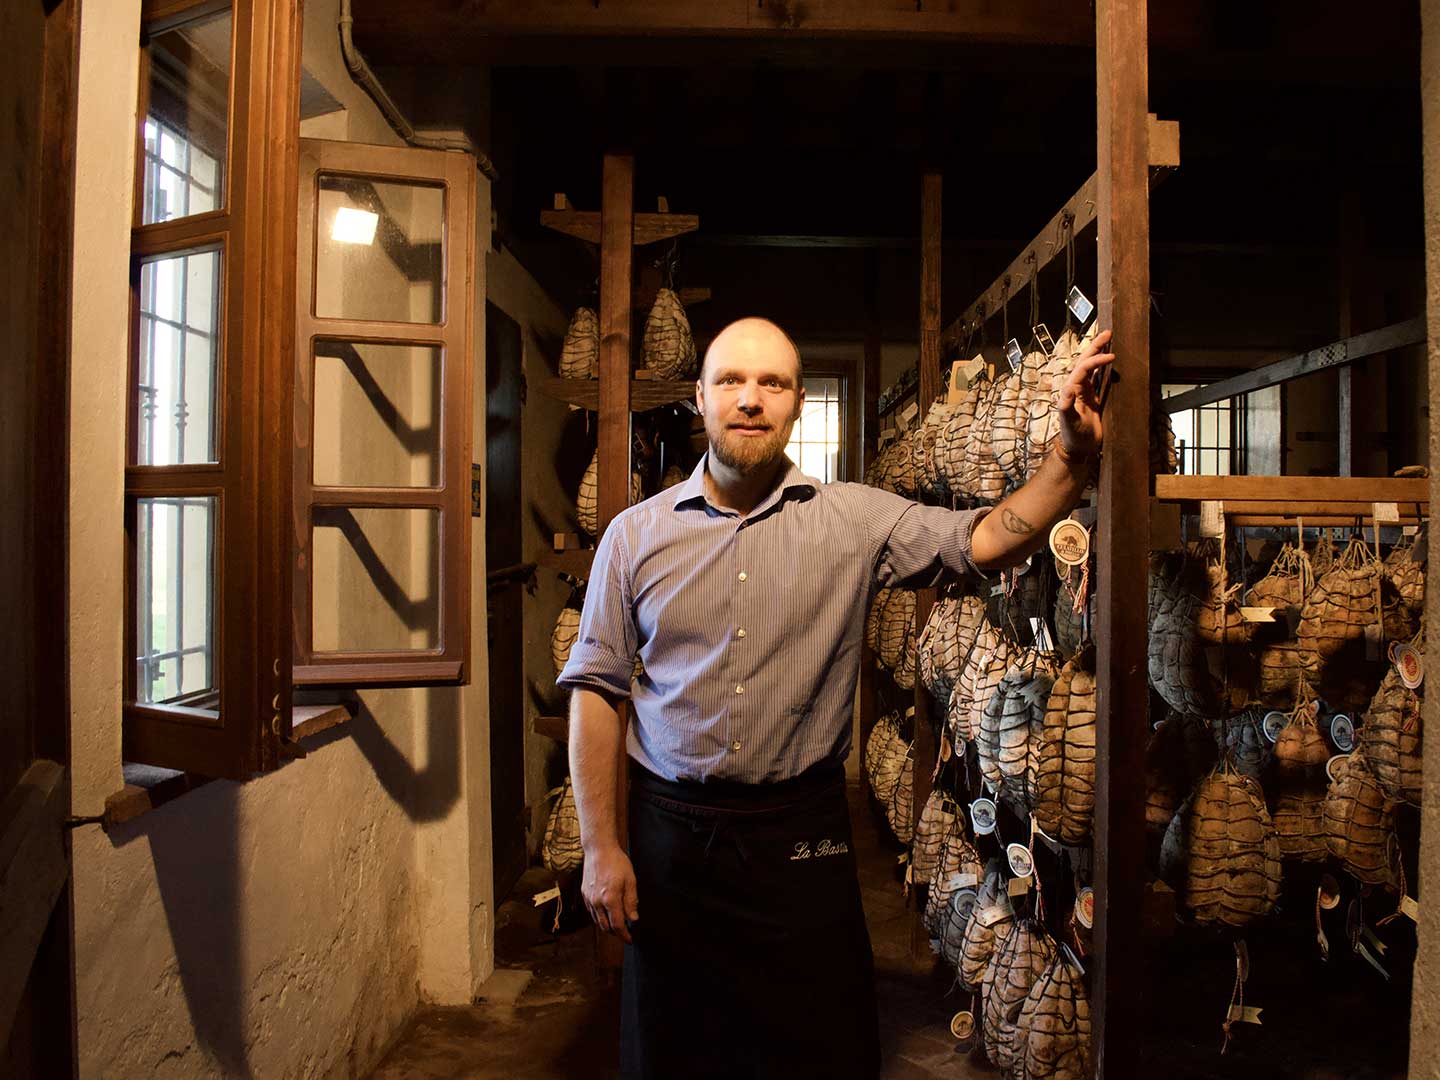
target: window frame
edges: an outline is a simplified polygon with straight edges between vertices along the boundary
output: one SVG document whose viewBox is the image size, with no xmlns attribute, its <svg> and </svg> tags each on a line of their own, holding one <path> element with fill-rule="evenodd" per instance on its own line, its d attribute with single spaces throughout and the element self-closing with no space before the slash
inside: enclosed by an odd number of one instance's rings
<svg viewBox="0 0 1440 1080">
<path fill-rule="evenodd" d="M 293 273 L 298 156 L 301 14 L 298 0 L 249 0 L 145 2 L 142 12 L 130 270 L 131 301 L 126 409 L 125 520 L 125 664 L 122 682 L 122 757 L 200 775 L 241 779 L 277 766 L 290 731 L 289 532 L 294 295 L 289 283 Z M 155 257 L 207 247 L 221 246 L 221 277 L 215 383 L 215 462 L 164 466 L 137 464 L 141 265 Z M 215 496 L 213 633 L 217 707 L 213 713 L 183 704 L 143 704 L 136 701 L 138 504 L 141 498 Z M 147 45 L 153 36 L 229 9 L 231 13 L 231 57 L 222 204 L 213 211 L 142 225 L 150 60 Z"/>
<path fill-rule="evenodd" d="M 348 687 L 461 685 L 469 682 L 471 489 L 474 320 L 476 169 L 472 156 L 455 152 L 301 138 L 297 262 L 295 288 L 295 425 L 293 543 L 294 597 L 293 628 L 295 685 Z M 439 348 L 441 357 L 440 401 L 438 407 L 440 467 L 437 484 L 427 487 L 316 486 L 313 482 L 313 393 L 315 342 L 322 340 Z M 439 511 L 437 587 L 439 612 L 438 646 L 430 649 L 318 653 L 313 649 L 311 521 L 317 507 L 431 509 Z M 315 312 L 318 184 L 322 174 L 385 182 L 436 185 L 445 188 L 445 242 L 442 319 L 434 324 L 317 316 Z"/>
</svg>

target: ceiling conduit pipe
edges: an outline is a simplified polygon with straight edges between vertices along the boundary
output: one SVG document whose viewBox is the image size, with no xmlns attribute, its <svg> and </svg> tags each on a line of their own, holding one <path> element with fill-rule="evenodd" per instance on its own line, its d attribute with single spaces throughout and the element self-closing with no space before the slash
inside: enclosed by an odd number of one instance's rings
<svg viewBox="0 0 1440 1080">
<path fill-rule="evenodd" d="M 353 81 L 362 88 L 373 101 L 396 134 L 407 144 L 415 147 L 468 153 L 475 157 L 480 172 L 492 181 L 498 180 L 498 172 L 490 159 L 466 137 L 452 138 L 419 135 L 378 80 L 363 56 L 355 46 L 352 33 L 353 19 L 351 0 L 340 0 L 339 30 L 342 56 Z"/>
</svg>

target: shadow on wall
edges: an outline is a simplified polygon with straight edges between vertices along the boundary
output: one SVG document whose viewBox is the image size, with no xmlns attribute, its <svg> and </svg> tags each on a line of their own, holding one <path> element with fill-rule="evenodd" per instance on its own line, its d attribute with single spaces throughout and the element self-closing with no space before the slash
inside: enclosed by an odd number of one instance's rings
<svg viewBox="0 0 1440 1080">
<path fill-rule="evenodd" d="M 158 888 L 176 958 L 179 979 L 197 1040 L 228 1078 L 254 1077 L 247 1041 L 265 1018 L 247 1013 L 251 976 L 245 965 L 245 927 L 273 923 L 282 927 L 290 920 L 318 915 L 298 903 L 261 910 L 270 900 L 250 894 L 241 857 L 242 841 L 255 848 L 258 837 L 243 841 L 240 822 L 241 784 L 217 779 L 188 792 L 181 798 L 110 832 L 111 843 L 118 848 L 142 836 L 148 841 Z M 461 787 L 459 694 L 449 688 L 427 690 L 423 714 L 426 731 L 423 768 L 415 769 L 408 754 L 392 741 L 364 702 L 354 720 L 304 741 L 311 754 L 341 739 L 351 739 L 370 765 L 379 786 L 414 824 L 443 819 L 458 801 Z M 284 845 L 275 858 L 294 857 L 283 836 L 270 836 L 263 839 Z M 276 784 L 272 794 L 283 798 L 298 787 Z M 312 870 L 318 880 L 335 869 L 319 865 Z M 303 761 L 289 762 L 282 769 L 304 768 Z"/>
</svg>

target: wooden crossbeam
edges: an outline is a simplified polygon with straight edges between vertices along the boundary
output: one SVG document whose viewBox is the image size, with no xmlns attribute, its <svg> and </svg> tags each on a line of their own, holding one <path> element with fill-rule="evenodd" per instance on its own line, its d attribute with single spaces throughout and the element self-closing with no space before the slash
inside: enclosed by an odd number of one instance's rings
<svg viewBox="0 0 1440 1080">
<path fill-rule="evenodd" d="M 1309 503 L 1334 508 L 1343 504 L 1354 505 L 1358 514 L 1375 502 L 1405 504 L 1428 503 L 1429 480 L 1425 478 L 1357 477 L 1163 475 L 1154 477 L 1156 499 L 1163 501 L 1222 501 L 1229 507 L 1242 503 Z"/>
<path fill-rule="evenodd" d="M 1192 409 L 1293 380 L 1315 372 L 1345 365 L 1362 358 L 1425 342 L 1428 338 L 1424 316 L 1357 335 L 1262 366 L 1251 371 L 1164 399 L 1163 408 L 1170 414 Z"/>
<path fill-rule="evenodd" d="M 959 346 L 973 327 L 997 314 L 1008 300 L 1014 298 L 1028 286 L 1033 269 L 1036 273 L 1064 251 L 1062 226 L 1068 218 L 1075 236 L 1096 222 L 1098 172 L 1091 175 L 989 287 L 956 319 L 946 328 L 942 337 L 942 349 L 948 352 Z M 1153 114 L 1146 114 L 1146 149 L 1152 184 L 1180 164 L 1178 121 L 1161 121 Z"/>
<path fill-rule="evenodd" d="M 696 231 L 699 227 L 699 215 L 668 213 L 634 213 L 634 217 L 633 246 L 643 246 Z M 564 210 L 541 210 L 541 223 L 548 227 L 591 243 L 601 244 L 602 214 L 594 211 Z"/>
</svg>

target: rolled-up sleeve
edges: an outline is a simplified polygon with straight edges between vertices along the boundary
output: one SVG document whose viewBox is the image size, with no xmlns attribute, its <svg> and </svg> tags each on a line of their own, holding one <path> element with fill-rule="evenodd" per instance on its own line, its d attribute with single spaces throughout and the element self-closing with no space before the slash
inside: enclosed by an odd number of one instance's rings
<svg viewBox="0 0 1440 1080">
<path fill-rule="evenodd" d="M 617 519 L 607 529 L 596 550 L 587 587 L 578 634 L 567 663 L 557 679 L 557 685 L 568 690 L 587 688 L 615 697 L 629 698 L 637 643 L 629 561 L 621 520 Z"/>
<path fill-rule="evenodd" d="M 935 585 L 946 573 L 983 579 L 988 575 L 977 566 L 972 556 L 972 536 L 975 525 L 989 512 L 987 508 L 957 511 L 910 502 L 897 495 L 891 496 L 904 505 L 896 515 L 892 506 L 885 520 L 894 520 L 881 546 L 876 566 L 876 581 L 881 587 L 926 587 Z"/>
</svg>

